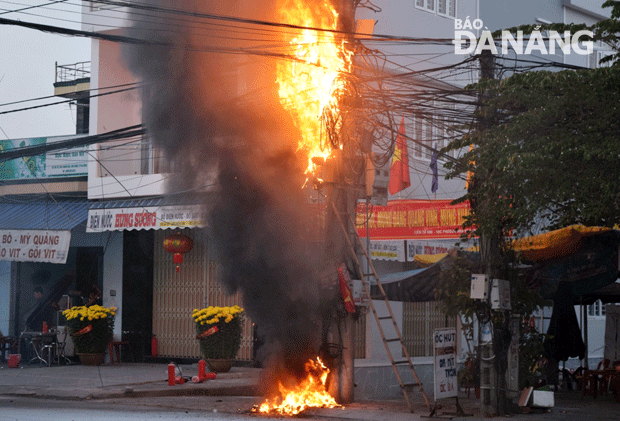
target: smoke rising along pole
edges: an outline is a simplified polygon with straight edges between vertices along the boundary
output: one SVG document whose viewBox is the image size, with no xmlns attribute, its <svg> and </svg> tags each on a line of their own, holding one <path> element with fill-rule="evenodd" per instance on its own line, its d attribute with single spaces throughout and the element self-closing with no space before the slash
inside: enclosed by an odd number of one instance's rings
<svg viewBox="0 0 620 421">
<path fill-rule="evenodd" d="M 307 198 L 301 188 L 305 179 L 306 157 L 299 153 L 292 139 L 299 137 L 299 131 L 277 97 L 274 87 L 276 59 L 268 57 L 237 56 L 192 50 L 191 46 L 208 36 L 196 26 L 180 26 L 173 32 L 160 31 L 159 27 L 169 16 L 155 14 L 150 22 L 138 18 L 128 35 L 147 37 L 155 42 L 125 46 L 126 61 L 133 72 L 143 78 L 147 87 L 143 101 L 144 124 L 154 141 L 183 172 L 181 185 L 172 185 L 168 189 L 187 190 L 202 184 L 201 178 L 216 170 L 221 189 L 216 199 L 204 205 L 208 208 L 211 234 L 221 268 L 221 281 L 230 293 L 241 291 L 246 312 L 255 323 L 265 344 L 266 382 L 276 387 L 278 382 L 301 377 L 305 361 L 316 356 L 319 350 L 322 330 L 322 306 L 317 279 L 317 268 L 309 251 L 310 238 L 316 227 L 312 226 Z M 242 0 L 235 2 L 182 2 L 186 7 L 219 14 L 268 18 L 274 15 L 275 1 Z M 250 41 L 218 37 L 221 48 L 229 50 L 242 46 L 246 49 L 274 42 L 273 33 L 263 33 Z M 348 192 L 338 200 L 352 208 L 354 200 Z M 164 6 L 172 2 L 152 0 L 148 4 Z M 345 255 L 341 246 L 336 253 L 341 257 Z M 349 376 L 352 390 L 352 369 Z M 277 45 L 287 45 L 280 40 Z"/>
</svg>

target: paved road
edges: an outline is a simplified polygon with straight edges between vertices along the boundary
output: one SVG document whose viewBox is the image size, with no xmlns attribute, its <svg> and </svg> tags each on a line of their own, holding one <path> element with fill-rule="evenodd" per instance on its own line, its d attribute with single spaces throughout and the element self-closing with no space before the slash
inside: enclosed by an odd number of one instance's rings
<svg viewBox="0 0 620 421">
<path fill-rule="evenodd" d="M 151 400 L 151 402 L 130 400 L 63 401 L 33 398 L 14 398 L 0 396 L 0 421 L 50 421 L 54 420 L 71 421 L 85 420 L 94 421 L 139 421 L 162 420 L 246 420 L 250 419 L 250 414 L 238 414 L 227 412 L 221 412 L 211 406 L 216 402 L 210 402 L 202 408 L 196 406 L 196 409 L 176 408 L 165 405 L 161 406 L 160 398 Z M 261 420 L 276 420 L 277 418 L 260 417 Z M 206 401 L 203 396 L 201 401 Z M 197 400 L 193 403 L 198 404 Z"/>
</svg>

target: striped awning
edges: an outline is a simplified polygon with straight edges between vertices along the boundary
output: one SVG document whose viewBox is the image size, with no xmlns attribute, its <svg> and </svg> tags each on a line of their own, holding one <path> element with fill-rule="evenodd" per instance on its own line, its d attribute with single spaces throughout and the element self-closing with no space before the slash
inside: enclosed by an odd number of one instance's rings
<svg viewBox="0 0 620 421">
<path fill-rule="evenodd" d="M 22 202 L 0 202 L 0 230 L 69 230 L 86 221 L 88 214 L 89 202 L 85 201 L 44 201 Z"/>
</svg>

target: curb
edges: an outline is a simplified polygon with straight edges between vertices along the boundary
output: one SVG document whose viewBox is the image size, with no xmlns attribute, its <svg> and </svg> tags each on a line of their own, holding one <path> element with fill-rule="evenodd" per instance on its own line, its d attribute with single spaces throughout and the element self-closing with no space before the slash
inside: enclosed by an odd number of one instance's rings
<svg viewBox="0 0 620 421">
<path fill-rule="evenodd" d="M 195 388 L 171 387 L 168 389 L 146 390 L 130 390 L 132 386 L 126 386 L 123 392 L 98 393 L 92 395 L 91 399 L 133 398 L 150 397 L 183 396 L 261 396 L 257 386 L 248 385 L 250 386 L 233 386 L 213 388 Z"/>
<path fill-rule="evenodd" d="M 259 389 L 256 385 L 241 385 L 206 388 L 194 388 L 174 387 L 157 389 L 137 390 L 131 385 L 126 385 L 118 388 L 113 391 L 103 391 L 95 390 L 89 393 L 82 390 L 82 393 L 52 393 L 48 390 L 27 390 L 29 389 L 0 391 L 0 395 L 5 396 L 36 398 L 58 400 L 71 400 L 75 401 L 88 400 L 97 400 L 127 398 L 160 397 L 177 396 L 261 396 Z"/>
</svg>

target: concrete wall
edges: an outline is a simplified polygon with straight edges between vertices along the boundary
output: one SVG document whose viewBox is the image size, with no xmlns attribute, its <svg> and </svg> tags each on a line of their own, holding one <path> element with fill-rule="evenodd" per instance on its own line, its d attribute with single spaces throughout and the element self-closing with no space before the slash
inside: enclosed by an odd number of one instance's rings
<svg viewBox="0 0 620 421">
<path fill-rule="evenodd" d="M 438 15 L 415 7 L 415 1 L 372 0 L 374 4 L 380 8 L 381 12 L 374 12 L 368 9 L 358 7 L 356 14 L 356 19 L 372 19 L 376 21 L 374 34 L 426 38 L 435 38 L 454 39 L 454 18 Z M 396 69 L 400 66 L 406 66 L 410 69 L 419 70 L 436 67 L 461 61 L 464 57 L 453 55 L 454 47 L 451 43 L 444 45 L 413 44 L 404 42 L 395 43 L 375 41 L 365 41 L 364 44 L 369 48 L 385 52 L 392 63 L 387 66 Z M 477 1 L 457 1 L 457 18 L 464 19 L 467 15 L 472 19 L 477 18 Z M 444 81 L 450 83 L 460 81 L 455 78 Z M 464 84 L 472 81 L 461 81 Z"/>
<path fill-rule="evenodd" d="M 356 359 L 354 373 L 354 394 L 356 400 L 373 399 L 402 399 L 403 395 L 392 366 L 388 364 L 377 365 L 369 364 Z M 431 401 L 433 400 L 434 376 L 432 364 L 415 364 L 415 370 L 417 375 L 420 380 L 427 395 Z M 407 366 L 398 369 L 404 383 L 412 383 L 416 382 Z M 414 397 L 419 389 L 414 389 L 413 393 Z"/>
<path fill-rule="evenodd" d="M 129 24 L 128 17 L 128 8 L 115 6 L 107 6 L 100 4 L 93 3 L 89 1 L 82 1 L 82 15 L 81 19 L 82 23 L 82 30 L 87 31 L 93 31 L 98 32 L 107 31 L 113 28 L 125 26 Z"/>
<path fill-rule="evenodd" d="M 532 0 L 524 0 L 517 2 L 486 0 L 480 0 L 480 18 L 484 21 L 484 26 L 493 31 L 520 25 L 531 24 L 541 24 L 535 18 L 540 18 L 551 22 L 558 23 L 563 22 L 563 9 L 561 4 L 561 0 L 544 1 Z"/>
<path fill-rule="evenodd" d="M 366 8 L 357 7 L 356 19 L 372 19 L 376 21 L 374 34 L 420 38 L 454 39 L 455 22 L 453 18 L 417 8 L 414 0 L 408 1 L 373 0 L 373 4 L 380 8 L 381 12 L 374 12 Z M 363 42 L 369 49 L 378 50 L 387 56 L 386 68 L 394 72 L 402 72 L 440 67 L 460 62 L 467 57 L 454 54 L 454 45 L 449 42 L 443 45 L 401 42 L 394 43 L 369 40 Z M 435 194 L 431 194 L 432 177 L 429 158 L 415 158 L 413 151 L 413 141 L 408 144 L 411 170 L 411 186 L 395 195 L 390 195 L 389 199 L 452 199 L 462 196 L 465 192 L 465 181 L 458 179 L 445 180 L 446 171 L 443 167 L 441 158 L 438 167 L 439 189 Z M 477 1 L 457 1 L 456 18 L 463 19 L 467 17 L 474 19 L 478 16 Z M 470 73 L 447 76 L 442 82 L 459 86 L 464 86 L 474 81 Z M 415 137 L 410 120 L 406 122 L 406 136 Z"/>
<path fill-rule="evenodd" d="M 601 7 L 605 0 L 562 0 L 562 4 L 568 9 L 575 10 L 580 12 L 584 14 L 589 14 L 599 19 L 604 18 L 609 18 L 611 14 L 611 8 L 603 8 Z"/>
<path fill-rule="evenodd" d="M 139 160 L 127 160 L 127 156 L 122 156 L 122 161 L 117 161 L 113 155 L 109 162 L 102 161 L 106 168 L 102 168 L 97 160 L 90 158 L 88 165 L 88 198 L 92 200 L 154 195 L 160 195 L 165 193 L 164 179 L 166 174 L 141 174 L 140 167 L 140 151 L 136 150 L 133 157 Z M 91 98 L 90 133 L 98 134 L 142 123 L 141 90 L 137 89 L 118 94 L 100 97 Z M 122 58 L 119 44 L 110 42 L 93 39 L 91 49 L 91 87 L 96 88 L 101 88 L 136 82 L 137 80 L 125 66 Z M 102 153 L 98 145 L 91 145 L 89 154 L 103 160 L 108 152 Z M 127 168 L 129 163 L 133 163 L 135 168 Z M 128 151 L 121 151 L 120 154 L 126 155 Z M 125 139 L 116 143 L 126 143 Z"/>
</svg>

